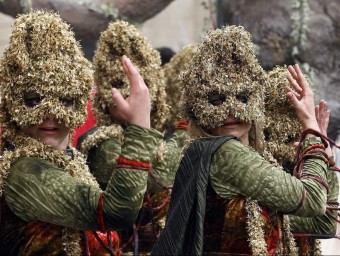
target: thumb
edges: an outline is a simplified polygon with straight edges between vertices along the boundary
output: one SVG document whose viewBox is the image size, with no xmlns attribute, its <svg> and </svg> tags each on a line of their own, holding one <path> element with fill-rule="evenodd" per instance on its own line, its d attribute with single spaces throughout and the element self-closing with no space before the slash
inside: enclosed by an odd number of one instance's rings
<svg viewBox="0 0 340 256">
<path fill-rule="evenodd" d="M 117 88 L 112 88 L 111 93 L 112 91 L 112 97 L 113 101 L 117 107 L 117 108 L 124 107 L 122 106 L 127 105 L 126 101 L 121 94 Z"/>
</svg>

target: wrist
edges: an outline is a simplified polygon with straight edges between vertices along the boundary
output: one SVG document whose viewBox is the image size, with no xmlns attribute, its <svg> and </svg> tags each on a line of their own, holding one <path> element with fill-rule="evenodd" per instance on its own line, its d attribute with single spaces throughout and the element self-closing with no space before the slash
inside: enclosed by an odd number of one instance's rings
<svg viewBox="0 0 340 256">
<path fill-rule="evenodd" d="M 150 129 L 151 127 L 150 123 L 151 123 L 149 118 L 144 118 L 146 119 L 139 119 L 131 120 L 130 124 L 142 127 L 143 128 Z"/>
<path fill-rule="evenodd" d="M 321 134 L 320 130 L 318 129 L 315 130 L 311 128 L 306 128 L 301 134 L 300 142 L 302 142 L 306 139 L 309 139 L 313 140 L 314 139 L 321 140 L 322 143 L 327 149 L 328 145 L 327 139 L 329 138 L 325 138 L 325 136 Z"/>
<path fill-rule="evenodd" d="M 319 128 L 318 124 L 315 119 L 315 121 L 306 122 L 303 124 L 302 125 L 302 131 L 311 130 L 315 131 L 316 132 L 321 133 L 320 129 Z M 310 137 L 314 137 L 317 136 L 313 133 L 308 132 L 305 134 L 306 138 Z"/>
</svg>

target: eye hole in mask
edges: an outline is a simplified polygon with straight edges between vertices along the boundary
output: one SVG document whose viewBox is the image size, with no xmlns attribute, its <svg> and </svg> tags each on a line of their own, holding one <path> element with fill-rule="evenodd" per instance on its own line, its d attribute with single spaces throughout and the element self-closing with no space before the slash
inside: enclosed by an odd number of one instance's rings
<svg viewBox="0 0 340 256">
<path fill-rule="evenodd" d="M 226 101 L 226 96 L 221 94 L 215 93 L 208 96 L 208 99 L 209 103 L 213 105 L 214 106 L 218 106 L 222 104 Z"/>
<path fill-rule="evenodd" d="M 204 79 L 201 79 L 200 82 L 200 84 L 205 86 L 208 85 L 208 81 Z"/>
<path fill-rule="evenodd" d="M 75 102 L 74 98 L 70 97 L 60 97 L 59 99 L 63 106 L 69 108 L 73 107 L 75 103 Z"/>
<path fill-rule="evenodd" d="M 24 104 L 28 107 L 32 108 L 40 104 L 44 97 L 38 94 L 34 93 L 26 93 L 22 98 L 24 102 Z"/>
<path fill-rule="evenodd" d="M 236 95 L 236 99 L 240 102 L 246 104 L 248 103 L 248 97 L 247 93 L 241 92 L 243 93 L 238 93 L 240 94 Z"/>
<path fill-rule="evenodd" d="M 112 82 L 111 87 L 114 88 L 118 88 L 118 89 L 123 87 L 124 86 L 124 82 L 120 80 L 119 80 Z"/>
<path fill-rule="evenodd" d="M 265 141 L 269 141 L 270 137 L 270 133 L 268 128 L 264 128 L 263 133 L 264 133 L 264 137 Z"/>
<path fill-rule="evenodd" d="M 288 135 L 287 140 L 286 138 L 283 142 L 286 144 L 290 144 L 295 141 L 299 141 L 294 137 L 296 136 Z"/>
</svg>

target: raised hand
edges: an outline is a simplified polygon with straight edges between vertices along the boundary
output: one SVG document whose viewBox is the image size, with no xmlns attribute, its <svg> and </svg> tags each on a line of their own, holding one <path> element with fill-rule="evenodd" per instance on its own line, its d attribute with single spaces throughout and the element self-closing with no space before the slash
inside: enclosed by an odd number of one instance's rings
<svg viewBox="0 0 340 256">
<path fill-rule="evenodd" d="M 288 99 L 290 100 L 294 107 L 298 118 L 301 123 L 303 131 L 304 130 L 309 128 L 320 132 L 319 126 L 316 119 L 315 113 L 314 96 L 312 91 L 305 77 L 302 73 L 298 65 L 296 64 L 293 66 L 288 66 L 289 73 L 287 78 L 291 86 L 294 90 L 293 90 L 288 86 L 286 86 L 286 90 Z"/>
<path fill-rule="evenodd" d="M 327 133 L 330 117 L 330 111 L 328 108 L 327 103 L 324 99 L 320 100 L 319 104 L 315 106 L 315 113 L 316 117 L 320 130 L 321 133 L 327 137 L 328 137 Z M 326 152 L 329 157 L 333 155 L 333 153 L 330 147 L 326 147 Z"/>
<path fill-rule="evenodd" d="M 327 103 L 324 99 L 320 100 L 319 104 L 315 106 L 315 113 L 316 117 L 320 130 L 320 131 L 323 135 L 327 136 L 327 132 L 330 118 L 330 111 L 328 108 Z"/>
<path fill-rule="evenodd" d="M 146 128 L 150 128 L 150 120 L 151 104 L 148 87 L 145 84 L 143 80 L 135 66 L 131 63 L 130 59 L 124 55 L 122 58 L 122 63 L 124 71 L 128 77 L 130 85 L 130 94 L 125 100 L 117 88 L 112 88 L 112 96 L 115 106 L 113 107 L 109 107 L 109 111 L 112 116 L 121 123 L 132 124 L 140 126 Z"/>
</svg>

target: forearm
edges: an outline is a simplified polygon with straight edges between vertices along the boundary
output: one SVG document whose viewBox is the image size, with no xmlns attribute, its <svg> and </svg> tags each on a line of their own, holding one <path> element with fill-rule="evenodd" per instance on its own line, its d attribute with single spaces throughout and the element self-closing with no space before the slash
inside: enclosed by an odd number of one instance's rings
<svg viewBox="0 0 340 256">
<path fill-rule="evenodd" d="M 335 235 L 337 223 L 335 219 L 330 215 L 337 216 L 337 210 L 329 210 L 323 215 L 318 217 L 308 218 L 290 215 L 291 228 L 293 233 L 313 234 L 318 235 L 316 234 L 327 235 Z M 333 203 L 338 201 L 339 186 L 336 174 L 332 169 L 328 169 L 327 174 L 327 182 L 329 186 L 329 192 L 327 196 L 327 202 L 328 206 L 333 207 L 337 205 Z"/>
<path fill-rule="evenodd" d="M 336 233 L 336 229 L 337 223 L 331 218 L 325 214 L 324 216 L 318 217 L 308 218 L 291 215 L 289 216 L 290 220 L 290 226 L 293 234 L 294 233 L 312 234 L 331 235 L 335 235 Z"/>
<path fill-rule="evenodd" d="M 80 229 L 92 230 L 105 229 L 118 229 L 125 228 L 131 225 L 136 217 L 142 202 L 146 187 L 146 183 L 148 172 L 142 169 L 121 168 L 117 170 L 112 170 L 112 175 L 107 190 L 103 191 L 97 187 L 88 185 L 76 180 L 68 173 L 49 162 L 38 158 L 22 158 L 13 164 L 6 182 L 5 193 L 6 202 L 16 215 L 26 221 L 32 221 L 39 220 L 53 223 L 59 225 Z M 136 127 L 131 127 L 127 132 L 126 138 L 122 148 L 122 152 L 121 156 L 131 160 L 148 162 L 151 158 L 151 152 L 155 145 L 152 136 L 146 136 L 145 140 L 141 141 L 140 139 L 143 135 L 148 134 L 149 130 Z M 103 222 L 99 223 L 100 216 Z"/>
<path fill-rule="evenodd" d="M 115 214 L 121 218 L 121 223 L 128 221 L 127 225 L 132 225 L 138 213 L 141 206 L 146 189 L 147 184 L 148 172 L 148 168 L 139 168 L 135 166 L 121 165 L 117 164 L 115 170 L 112 175 L 104 194 L 104 201 L 103 208 L 105 224 L 108 227 L 115 224 L 110 218 L 106 217 L 114 210 Z M 143 163 L 147 163 L 151 164 L 152 153 L 159 141 L 158 132 L 151 129 L 145 129 L 135 126 L 128 126 L 125 132 L 124 140 L 121 149 L 120 159 L 121 158 L 134 161 L 136 164 Z"/>
<path fill-rule="evenodd" d="M 98 200 L 102 191 L 96 187 L 77 181 L 66 172 L 59 169 L 47 161 L 35 158 L 21 158 L 12 165 L 9 175 L 6 181 L 5 194 L 5 199 L 7 204 L 14 213 L 20 218 L 26 221 L 36 221 L 38 220 L 78 229 L 97 229 L 96 213 Z"/>
<path fill-rule="evenodd" d="M 234 140 L 231 140 L 227 142 L 215 153 L 211 167 L 211 180 L 215 191 L 223 197 L 227 198 L 240 194 L 245 196 L 249 196 L 263 204 L 279 211 L 288 212 L 297 210 L 296 214 L 304 216 L 324 215 L 326 202 L 326 188 L 318 182 L 307 178 L 302 181 L 286 173 L 282 169 L 268 163 L 253 150 L 245 146 Z M 307 159 L 303 170 L 305 175 L 314 175 L 322 180 L 326 180 L 326 164 L 321 159 Z M 306 190 L 308 197 L 303 197 Z"/>
</svg>

